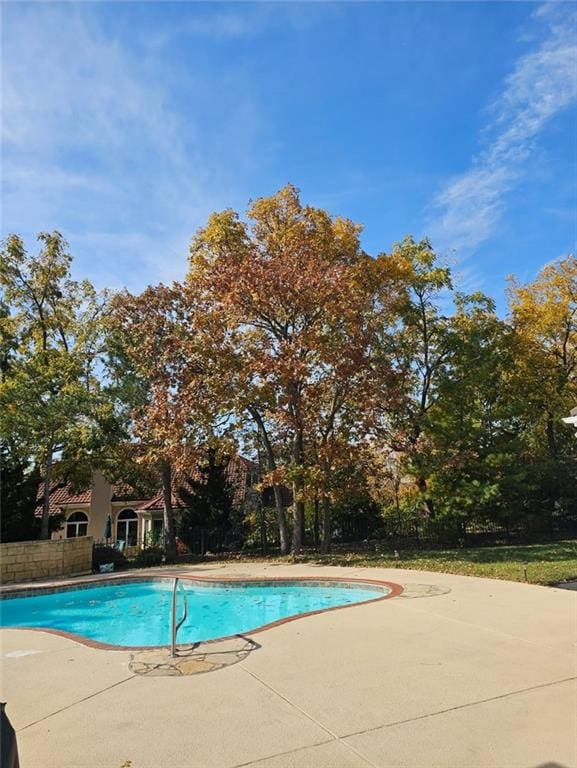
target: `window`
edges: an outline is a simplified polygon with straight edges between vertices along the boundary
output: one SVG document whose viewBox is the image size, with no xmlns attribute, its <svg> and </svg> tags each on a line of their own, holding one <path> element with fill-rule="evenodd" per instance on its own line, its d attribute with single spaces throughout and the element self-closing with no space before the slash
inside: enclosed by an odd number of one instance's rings
<svg viewBox="0 0 577 768">
<path fill-rule="evenodd" d="M 73 538 L 87 535 L 88 521 L 88 516 L 84 513 L 79 511 L 73 513 L 67 518 L 66 525 L 66 538 Z"/>
<path fill-rule="evenodd" d="M 138 528 L 138 515 L 131 509 L 125 509 L 120 512 L 117 518 L 116 529 L 116 536 L 117 540 L 124 540 L 127 546 L 133 546 L 137 544 Z"/>
</svg>

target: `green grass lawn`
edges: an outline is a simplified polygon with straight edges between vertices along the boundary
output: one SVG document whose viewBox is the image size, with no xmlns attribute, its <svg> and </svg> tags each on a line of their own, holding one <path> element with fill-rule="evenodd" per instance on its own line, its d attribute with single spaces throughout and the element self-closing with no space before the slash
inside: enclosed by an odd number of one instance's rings
<svg viewBox="0 0 577 768">
<path fill-rule="evenodd" d="M 524 546 L 501 546 L 466 549 L 419 551 L 399 551 L 399 558 L 394 558 L 394 552 L 374 554 L 364 553 L 344 553 L 324 555 L 317 554 L 299 556 L 298 562 L 313 562 L 329 565 L 369 567 L 404 568 L 517 581 L 525 581 L 525 564 L 527 569 L 527 581 L 536 584 L 553 584 L 566 580 L 577 579 L 577 540 Z"/>
</svg>

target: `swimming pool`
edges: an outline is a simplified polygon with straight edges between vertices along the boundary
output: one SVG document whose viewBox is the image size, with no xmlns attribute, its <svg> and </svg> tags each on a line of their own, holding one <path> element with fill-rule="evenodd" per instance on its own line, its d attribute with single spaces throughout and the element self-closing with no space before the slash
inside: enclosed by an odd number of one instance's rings
<svg viewBox="0 0 577 768">
<path fill-rule="evenodd" d="M 87 639 L 93 644 L 108 647 L 138 648 L 163 646 L 170 644 L 170 623 L 173 579 L 151 579 L 135 581 L 120 581 L 25 596 L 9 596 L 0 601 L 0 626 L 16 628 L 39 628 L 71 635 L 80 640 Z M 360 582 L 303 581 L 213 582 L 182 579 L 188 606 L 188 615 L 178 634 L 178 644 L 189 644 L 254 631 L 283 620 L 317 612 L 385 598 L 392 595 L 395 585 Z M 182 615 L 182 596 L 180 596 L 178 615 Z"/>
</svg>

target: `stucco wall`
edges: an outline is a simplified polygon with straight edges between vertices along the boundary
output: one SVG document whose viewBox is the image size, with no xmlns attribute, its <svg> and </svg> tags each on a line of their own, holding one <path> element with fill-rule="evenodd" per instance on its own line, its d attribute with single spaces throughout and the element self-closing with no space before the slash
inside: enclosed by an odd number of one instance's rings
<svg viewBox="0 0 577 768">
<path fill-rule="evenodd" d="M 66 539 L 66 519 L 75 512 L 83 512 L 88 518 L 87 535 L 101 540 L 104 535 L 107 515 L 111 512 L 111 485 L 99 471 L 93 473 L 91 488 L 91 503 L 69 503 L 62 506 L 64 514 L 64 522 L 60 529 L 52 533 L 52 539 Z"/>
<path fill-rule="evenodd" d="M 137 504 L 141 502 L 111 501 L 112 486 L 99 471 L 95 471 L 92 479 L 90 503 L 65 503 L 61 508 L 64 514 L 64 519 L 62 527 L 52 533 L 52 540 L 66 539 L 66 519 L 75 512 L 83 512 L 88 519 L 87 535 L 98 541 L 104 539 L 106 527 L 106 521 L 109 514 L 111 515 L 112 531 L 111 529 L 112 539 L 118 538 L 116 525 L 118 514 L 124 509 L 137 509 Z M 144 522 L 151 515 L 139 513 L 138 518 L 138 540 L 141 541 L 145 531 Z"/>
<path fill-rule="evenodd" d="M 88 535 L 92 536 L 96 539 L 103 539 L 105 531 L 106 519 L 111 510 L 111 497 L 112 489 L 110 484 L 98 470 L 93 476 L 89 521 L 88 530 Z"/>
<path fill-rule="evenodd" d="M 92 568 L 92 537 L 81 537 L 80 538 L 44 541 L 31 541 L 0 544 L 0 579 L 1 583 L 20 582 L 50 577 L 76 575 L 90 573 Z"/>
</svg>

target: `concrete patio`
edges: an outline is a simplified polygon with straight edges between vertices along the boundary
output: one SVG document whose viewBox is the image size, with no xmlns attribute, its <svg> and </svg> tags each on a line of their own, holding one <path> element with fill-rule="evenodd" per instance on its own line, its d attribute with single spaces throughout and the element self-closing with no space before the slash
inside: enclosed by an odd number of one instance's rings
<svg viewBox="0 0 577 768">
<path fill-rule="evenodd" d="M 2 630 L 2 699 L 16 731 L 22 768 L 230 768 L 253 765 L 257 768 L 538 768 L 577 768 L 577 594 L 573 591 L 482 579 L 396 569 L 363 569 L 245 563 L 198 566 L 181 569 L 215 578 L 247 576 L 343 576 L 385 579 L 407 587 L 401 597 L 303 618 L 253 635 L 256 646 L 233 663 L 216 671 L 182 676 L 147 676 L 130 671 L 131 652 L 94 649 L 42 631 Z"/>
</svg>

